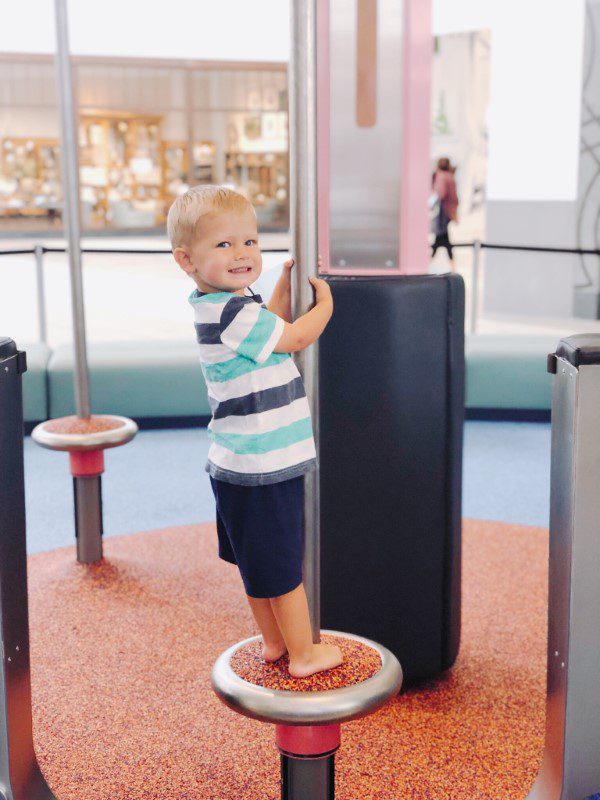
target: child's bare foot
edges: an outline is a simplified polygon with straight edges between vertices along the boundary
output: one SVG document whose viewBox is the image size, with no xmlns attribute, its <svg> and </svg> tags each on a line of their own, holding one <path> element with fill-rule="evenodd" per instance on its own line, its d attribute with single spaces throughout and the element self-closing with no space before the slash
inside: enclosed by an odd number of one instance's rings
<svg viewBox="0 0 600 800">
<path fill-rule="evenodd" d="M 263 642 L 262 656 L 264 661 L 269 663 L 277 661 L 280 658 L 287 652 L 287 648 L 284 642 L 271 644 L 272 643 L 267 644 Z"/>
<path fill-rule="evenodd" d="M 339 666 L 343 661 L 343 657 L 339 648 L 335 645 L 323 644 L 313 644 L 312 652 L 306 660 L 290 660 L 289 672 L 292 677 L 300 678 L 309 676 L 319 672 Z"/>
</svg>

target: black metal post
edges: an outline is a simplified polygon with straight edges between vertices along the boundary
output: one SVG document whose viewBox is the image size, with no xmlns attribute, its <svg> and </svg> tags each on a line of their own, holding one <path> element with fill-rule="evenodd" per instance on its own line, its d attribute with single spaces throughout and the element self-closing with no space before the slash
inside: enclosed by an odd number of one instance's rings
<svg viewBox="0 0 600 800">
<path fill-rule="evenodd" d="M 334 753 L 319 758 L 295 757 L 281 753 L 281 800 L 335 800 L 335 778 Z"/>
<path fill-rule="evenodd" d="M 1 668 L 0 673 L 0 796 L 6 800 L 55 800 L 39 769 L 33 743 L 29 646 L 23 451 L 22 375 L 26 370 L 25 353 L 18 351 L 14 342 L 8 338 L 0 338 L 0 643 Z"/>
</svg>

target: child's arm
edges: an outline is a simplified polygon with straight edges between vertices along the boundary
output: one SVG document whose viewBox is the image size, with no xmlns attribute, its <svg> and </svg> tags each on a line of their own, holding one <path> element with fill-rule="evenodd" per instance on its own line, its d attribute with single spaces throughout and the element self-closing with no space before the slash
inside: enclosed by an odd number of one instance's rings
<svg viewBox="0 0 600 800">
<path fill-rule="evenodd" d="M 283 263 L 283 268 L 280 276 L 276 284 L 271 297 L 267 305 L 268 310 L 274 313 L 285 321 L 291 324 L 291 269 L 294 263 L 292 258 Z"/>
<path fill-rule="evenodd" d="M 285 323 L 283 334 L 274 349 L 275 352 L 285 352 L 289 353 L 303 350 L 318 339 L 328 323 L 333 311 L 333 301 L 330 288 L 326 281 L 315 277 L 308 278 L 315 289 L 316 297 L 315 306 L 293 323 Z"/>
</svg>

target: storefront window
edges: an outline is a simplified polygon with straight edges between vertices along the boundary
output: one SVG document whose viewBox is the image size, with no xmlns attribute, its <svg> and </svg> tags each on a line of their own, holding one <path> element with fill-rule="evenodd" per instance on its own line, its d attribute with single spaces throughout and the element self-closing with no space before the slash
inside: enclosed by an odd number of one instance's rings
<svg viewBox="0 0 600 800">
<path fill-rule="evenodd" d="M 202 183 L 227 183 L 245 194 L 256 207 L 262 229 L 287 230 L 289 226 L 288 187 L 287 81 L 285 69 L 278 67 L 259 69 L 186 67 L 176 62 L 154 66 L 151 61 L 82 61 L 73 60 L 79 112 L 79 149 L 82 229 L 87 232 L 163 232 L 167 212 L 174 199 L 191 185 Z M 59 159 L 60 155 L 54 69 L 51 59 L 36 57 L 34 71 L 23 59 L 11 63 L 8 56 L 0 61 L 0 90 L 3 79 L 15 86 L 15 75 L 22 90 L 18 99 L 5 91 L 0 102 L 0 232 L 62 228 L 62 203 Z M 35 91 L 43 73 L 43 81 L 52 83 L 51 93 Z"/>
</svg>

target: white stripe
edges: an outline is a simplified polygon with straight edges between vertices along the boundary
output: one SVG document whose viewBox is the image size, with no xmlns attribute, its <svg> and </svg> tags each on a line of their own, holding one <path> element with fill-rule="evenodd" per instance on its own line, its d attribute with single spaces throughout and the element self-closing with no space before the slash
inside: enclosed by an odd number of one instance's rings
<svg viewBox="0 0 600 800">
<path fill-rule="evenodd" d="M 310 437 L 287 447 L 261 454 L 236 454 L 213 442 L 209 450 L 208 457 L 213 464 L 223 469 L 246 474 L 260 474 L 272 472 L 299 464 L 316 457 L 314 439 Z"/>
<path fill-rule="evenodd" d="M 285 406 L 242 416 L 234 415 L 211 421 L 208 427 L 216 433 L 250 434 L 248 435 L 263 433 L 275 430 L 310 416 L 310 409 L 307 398 L 302 397 Z"/>
<path fill-rule="evenodd" d="M 208 381 L 208 388 L 212 396 L 216 398 L 219 402 L 238 397 L 243 397 L 251 393 L 286 384 L 300 375 L 293 359 L 289 358 L 282 362 L 274 365 L 253 370 L 228 381 L 218 382 Z"/>
<path fill-rule="evenodd" d="M 279 340 L 283 334 L 285 324 L 284 320 L 279 317 L 277 317 L 274 329 L 271 335 L 256 359 L 257 363 L 262 363 L 267 360 Z"/>
<path fill-rule="evenodd" d="M 221 332 L 221 340 L 233 349 L 236 350 L 243 341 L 247 338 L 257 321 L 261 310 L 261 306 L 255 302 L 245 304 L 225 329 Z"/>
<path fill-rule="evenodd" d="M 221 344 L 198 344 L 200 355 L 200 360 L 207 364 L 214 364 L 229 361 L 239 356 L 238 354 L 225 345 Z"/>
<path fill-rule="evenodd" d="M 220 322 L 221 315 L 226 303 L 217 303 L 201 302 L 193 304 L 194 314 L 194 319 L 196 323 L 212 324 Z"/>
</svg>

